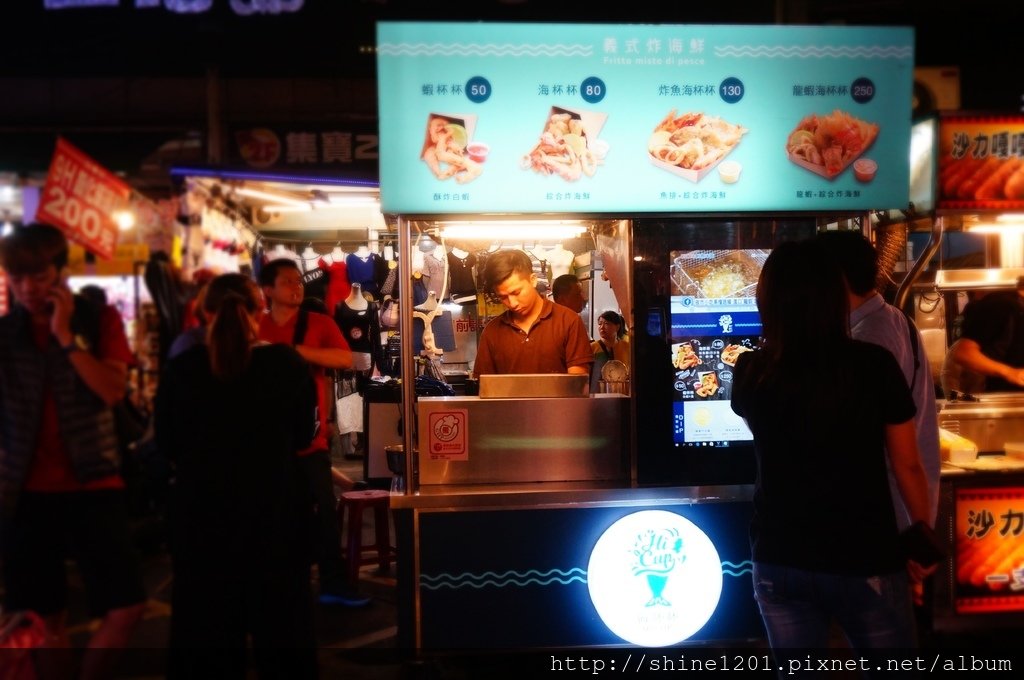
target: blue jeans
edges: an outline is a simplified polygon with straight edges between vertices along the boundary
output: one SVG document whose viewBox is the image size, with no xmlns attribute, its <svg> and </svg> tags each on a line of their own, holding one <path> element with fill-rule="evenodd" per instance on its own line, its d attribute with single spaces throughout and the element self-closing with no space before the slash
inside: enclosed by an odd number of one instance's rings
<svg viewBox="0 0 1024 680">
<path fill-rule="evenodd" d="M 788 668 L 785 659 L 800 659 L 817 650 L 826 650 L 829 646 L 830 625 L 833 620 L 837 622 L 855 653 L 873 649 L 911 649 L 917 646 L 908 576 L 905 571 L 869 577 L 841 575 L 756 562 L 753 569 L 754 593 L 767 631 L 769 642 L 780 666 Z"/>
</svg>

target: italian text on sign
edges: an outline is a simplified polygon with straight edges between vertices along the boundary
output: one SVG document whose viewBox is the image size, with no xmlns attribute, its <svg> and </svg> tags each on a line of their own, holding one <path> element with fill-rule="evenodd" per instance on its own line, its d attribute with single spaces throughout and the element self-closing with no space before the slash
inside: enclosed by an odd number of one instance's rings
<svg viewBox="0 0 1024 680">
<path fill-rule="evenodd" d="M 65 140 L 59 137 L 39 203 L 37 219 L 61 228 L 69 238 L 81 244 L 100 258 L 109 259 L 114 255 L 118 238 L 118 227 L 114 219 L 114 212 L 126 208 L 132 190 L 128 185 Z"/>
</svg>

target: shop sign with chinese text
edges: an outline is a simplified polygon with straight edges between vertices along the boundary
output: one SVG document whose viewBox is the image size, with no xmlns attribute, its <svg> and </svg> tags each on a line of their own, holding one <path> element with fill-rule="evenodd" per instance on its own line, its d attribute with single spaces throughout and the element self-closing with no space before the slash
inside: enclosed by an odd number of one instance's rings
<svg viewBox="0 0 1024 680">
<path fill-rule="evenodd" d="M 908 207 L 914 30 L 896 27 L 488 24 L 379 22 L 378 27 L 378 85 L 381 150 L 380 175 L 383 211 L 410 214 L 490 213 L 636 213 L 794 211 L 834 212 Z"/>
<path fill-rule="evenodd" d="M 941 118 L 939 127 L 938 188 L 940 209 L 959 210 L 1024 210 L 1024 116 L 990 116 L 948 115 Z"/>
<path fill-rule="evenodd" d="M 132 188 L 64 139 L 58 139 L 56 148 L 41 195 L 36 217 L 40 221 L 51 224 L 63 230 L 68 238 L 81 244 L 100 258 L 109 259 L 113 257 L 117 245 L 119 230 L 113 214 L 127 207 Z"/>
</svg>

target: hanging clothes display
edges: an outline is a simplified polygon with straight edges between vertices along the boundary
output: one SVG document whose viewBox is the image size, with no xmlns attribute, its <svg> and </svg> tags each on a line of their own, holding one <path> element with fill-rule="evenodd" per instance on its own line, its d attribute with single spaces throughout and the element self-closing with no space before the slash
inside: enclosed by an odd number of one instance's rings
<svg viewBox="0 0 1024 680">
<path fill-rule="evenodd" d="M 334 310 L 337 304 L 348 297 L 352 288 L 349 278 L 346 261 L 346 254 L 337 246 L 332 252 L 324 256 L 320 261 L 320 267 L 327 272 L 327 282 L 324 300 L 329 310 Z"/>
<path fill-rule="evenodd" d="M 459 303 L 475 302 L 478 291 L 473 270 L 477 263 L 477 259 L 475 255 L 457 248 L 453 248 L 447 255 L 449 270 L 449 276 L 451 289 L 450 294 L 452 301 Z"/>
<path fill-rule="evenodd" d="M 379 290 L 380 263 L 384 260 L 375 253 L 371 252 L 367 246 L 359 246 L 356 252 L 348 255 L 345 259 L 349 283 L 360 284 L 362 291 L 376 298 Z"/>
</svg>

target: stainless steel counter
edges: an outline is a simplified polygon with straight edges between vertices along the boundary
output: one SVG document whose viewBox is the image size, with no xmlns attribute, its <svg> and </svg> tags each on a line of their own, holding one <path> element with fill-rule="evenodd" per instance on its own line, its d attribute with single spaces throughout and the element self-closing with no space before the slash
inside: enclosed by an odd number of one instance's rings
<svg viewBox="0 0 1024 680">
<path fill-rule="evenodd" d="M 750 500 L 753 495 L 753 485 L 629 488 L 606 482 L 546 482 L 527 484 L 463 485 L 437 485 L 421 487 L 420 491 L 413 495 L 391 496 L 392 510 L 414 509 L 419 510 L 433 510 L 445 508 L 536 508 L 541 507 L 630 506 L 639 504 L 672 505 L 738 501 Z"/>
<path fill-rule="evenodd" d="M 424 490 L 434 485 L 451 486 L 563 482 L 609 483 L 622 487 L 629 485 L 630 430 L 630 399 L 621 395 L 596 395 L 591 397 L 482 399 L 478 397 L 420 397 L 417 401 L 419 486 Z"/>
</svg>

